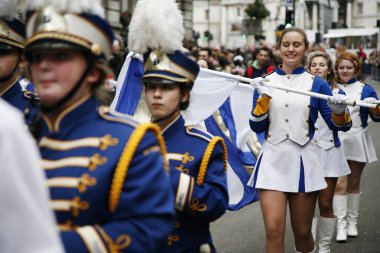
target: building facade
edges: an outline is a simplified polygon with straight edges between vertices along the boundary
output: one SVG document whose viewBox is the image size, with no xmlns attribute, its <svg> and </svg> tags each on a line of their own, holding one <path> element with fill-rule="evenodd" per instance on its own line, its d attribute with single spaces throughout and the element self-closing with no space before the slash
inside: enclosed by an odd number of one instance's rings
<svg viewBox="0 0 380 253">
<path fill-rule="evenodd" d="M 380 0 L 373 0 L 369 1 L 365 0 L 267 0 L 263 2 L 271 15 L 262 21 L 263 35 L 268 44 L 275 45 L 279 34 L 278 29 L 286 25 L 287 15 L 291 12 L 293 24 L 305 30 L 311 43 L 318 42 L 322 42 L 324 34 L 328 33 L 329 29 L 338 28 L 373 28 L 380 25 Z M 247 17 L 245 10 L 248 5 L 255 0 L 193 0 L 193 29 L 201 35 L 197 43 L 201 46 L 217 46 L 222 45 L 230 48 L 234 48 L 249 45 L 258 45 L 254 39 L 250 40 L 244 29 L 243 22 Z M 207 30 L 213 35 L 213 40 L 207 40 L 204 35 Z"/>
<path fill-rule="evenodd" d="M 116 34 L 119 34 L 123 39 L 127 46 L 128 26 L 137 2 L 137 0 L 102 0 L 103 5 L 106 11 L 105 14 L 107 19 L 110 23 Z M 185 34 L 185 39 L 192 40 L 193 18 L 193 5 L 192 0 L 176 0 L 178 3 L 180 8 L 183 13 L 184 20 Z"/>
</svg>

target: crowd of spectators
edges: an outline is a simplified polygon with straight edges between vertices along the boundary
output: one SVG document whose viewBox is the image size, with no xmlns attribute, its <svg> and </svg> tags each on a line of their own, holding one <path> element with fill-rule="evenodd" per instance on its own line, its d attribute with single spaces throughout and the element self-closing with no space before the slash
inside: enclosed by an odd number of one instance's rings
<svg viewBox="0 0 380 253">
<path fill-rule="evenodd" d="M 200 47 L 189 44 L 185 46 L 188 56 L 192 59 L 197 62 L 200 67 L 252 78 L 265 75 L 276 69 L 281 63 L 278 50 L 275 46 L 268 46 L 266 43 L 261 46 L 247 46 L 235 49 L 231 49 L 221 46 Z M 376 50 L 367 55 L 361 47 L 357 53 L 361 61 L 363 73 L 358 78 L 363 80 L 367 75 L 373 80 L 380 81 L 380 53 Z M 118 37 L 114 44 L 114 48 L 113 55 L 109 61 L 109 65 L 113 73 L 113 79 L 117 79 L 117 76 L 121 68 L 124 59 L 127 54 L 127 49 L 121 39 Z M 306 62 L 307 54 L 314 51 L 322 51 L 328 53 L 333 62 L 342 53 L 347 50 L 344 46 L 340 46 L 327 48 L 322 44 L 314 44 L 309 49 L 304 58 Z"/>
</svg>

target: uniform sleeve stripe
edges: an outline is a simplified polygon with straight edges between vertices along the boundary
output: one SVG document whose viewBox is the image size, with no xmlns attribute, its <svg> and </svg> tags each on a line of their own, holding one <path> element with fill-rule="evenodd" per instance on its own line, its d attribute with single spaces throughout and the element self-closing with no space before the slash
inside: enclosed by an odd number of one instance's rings
<svg viewBox="0 0 380 253">
<path fill-rule="evenodd" d="M 108 251 L 103 241 L 100 236 L 94 228 L 95 227 L 89 226 L 84 226 L 86 227 L 81 227 L 77 229 L 76 230 L 84 242 L 89 252 L 94 253 L 108 253 Z"/>
<path fill-rule="evenodd" d="M 350 122 L 351 120 L 350 116 L 347 112 L 341 115 L 338 115 L 333 112 L 332 115 L 332 119 L 333 123 L 337 126 L 342 126 Z"/>
<path fill-rule="evenodd" d="M 180 211 L 183 211 L 186 200 L 188 194 L 189 188 L 191 182 L 191 178 L 189 175 L 182 173 L 180 175 L 178 187 L 176 197 L 175 208 Z"/>
<path fill-rule="evenodd" d="M 268 116 L 267 112 L 266 114 L 262 115 L 264 116 L 256 117 L 252 115 L 250 116 L 250 120 L 254 122 L 259 122 L 265 120 Z"/>
<path fill-rule="evenodd" d="M 252 113 L 254 115 L 262 115 L 268 112 L 269 108 L 270 99 L 272 98 L 268 97 L 260 97 L 259 99 L 258 97 L 257 103 Z"/>
</svg>

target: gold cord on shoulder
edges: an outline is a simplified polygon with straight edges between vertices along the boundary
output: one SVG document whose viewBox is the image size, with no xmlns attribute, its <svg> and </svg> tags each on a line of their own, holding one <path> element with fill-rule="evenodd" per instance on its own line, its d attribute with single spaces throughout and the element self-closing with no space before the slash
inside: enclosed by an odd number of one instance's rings
<svg viewBox="0 0 380 253">
<path fill-rule="evenodd" d="M 155 135 L 157 139 L 158 143 L 160 147 L 160 151 L 163 158 L 165 170 L 168 172 L 169 171 L 168 162 L 164 158 L 166 154 L 166 148 L 163 137 L 160 133 L 160 129 L 159 126 L 153 123 L 145 123 L 138 126 L 133 132 L 124 148 L 121 156 L 118 162 L 114 175 L 111 187 L 109 198 L 109 208 L 111 212 L 115 211 L 118 204 L 123 186 L 127 173 L 130 164 L 139 144 L 147 131 L 152 131 Z"/>
<path fill-rule="evenodd" d="M 210 158 L 215 147 L 218 142 L 222 145 L 225 171 L 227 171 L 227 163 L 228 157 L 226 145 L 222 137 L 216 136 L 212 138 L 207 147 L 203 157 L 201 163 L 200 169 L 196 181 L 197 185 L 201 185 L 203 184 Z"/>
</svg>

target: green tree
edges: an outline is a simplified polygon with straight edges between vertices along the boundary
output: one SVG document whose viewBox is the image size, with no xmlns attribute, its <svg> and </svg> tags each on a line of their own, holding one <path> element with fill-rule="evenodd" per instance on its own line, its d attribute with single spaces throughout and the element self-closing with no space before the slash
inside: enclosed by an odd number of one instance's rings
<svg viewBox="0 0 380 253">
<path fill-rule="evenodd" d="M 250 18 L 251 19 L 256 18 L 254 19 L 260 20 L 265 19 L 268 15 L 269 17 L 270 13 L 268 9 L 264 5 L 262 0 L 255 0 L 254 3 L 249 4 L 245 10 L 245 12 Z"/>
</svg>

